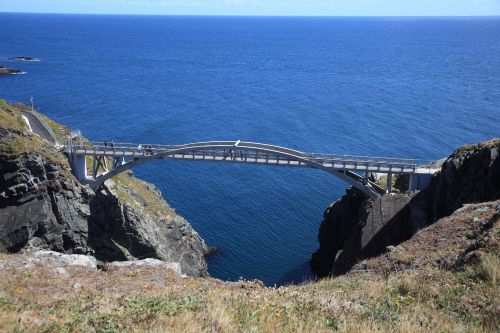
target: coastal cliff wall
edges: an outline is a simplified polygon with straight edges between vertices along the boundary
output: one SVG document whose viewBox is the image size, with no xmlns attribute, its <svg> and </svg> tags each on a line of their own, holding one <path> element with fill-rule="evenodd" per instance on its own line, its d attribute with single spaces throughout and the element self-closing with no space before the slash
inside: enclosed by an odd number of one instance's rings
<svg viewBox="0 0 500 333">
<path fill-rule="evenodd" d="M 71 173 L 67 159 L 45 140 L 29 132 L 17 109 L 0 100 L 0 252 L 16 252 L 32 248 L 42 248 L 70 254 L 91 254 L 103 261 L 155 258 L 179 264 L 183 274 L 195 276 L 207 276 L 207 265 L 204 257 L 207 248 L 203 240 L 187 221 L 177 214 L 163 199 L 159 190 L 152 185 L 133 177 L 132 173 L 123 174 L 109 181 L 97 193 L 80 184 Z"/>
<path fill-rule="evenodd" d="M 348 189 L 346 195 L 326 209 L 319 231 L 318 238 L 320 246 L 311 258 L 311 267 L 319 277 L 342 274 L 350 270 L 353 265 L 360 260 L 378 255 L 387 251 L 388 247 L 398 244 L 412 237 L 417 231 L 441 218 L 451 214 L 465 204 L 496 200 L 500 198 L 500 139 L 494 139 L 482 143 L 460 147 L 443 162 L 440 172 L 434 176 L 429 187 L 425 190 L 417 192 L 385 195 L 376 199 L 369 199 L 354 188 Z"/>
</svg>

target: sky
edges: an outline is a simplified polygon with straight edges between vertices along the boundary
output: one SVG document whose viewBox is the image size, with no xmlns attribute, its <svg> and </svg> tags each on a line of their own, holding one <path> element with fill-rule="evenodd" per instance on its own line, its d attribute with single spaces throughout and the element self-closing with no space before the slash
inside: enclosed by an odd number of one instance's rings
<svg viewBox="0 0 500 333">
<path fill-rule="evenodd" d="M 500 0 L 0 0 L 0 12 L 69 13 L 108 14 L 201 15 L 256 15 L 279 16 L 451 16 L 500 15 Z"/>
</svg>

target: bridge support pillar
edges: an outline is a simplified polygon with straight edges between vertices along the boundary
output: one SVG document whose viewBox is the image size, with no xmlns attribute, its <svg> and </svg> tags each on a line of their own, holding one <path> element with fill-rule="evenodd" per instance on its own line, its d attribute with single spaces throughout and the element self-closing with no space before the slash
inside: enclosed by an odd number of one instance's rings
<svg viewBox="0 0 500 333">
<path fill-rule="evenodd" d="M 387 176 L 387 193 L 391 193 L 392 191 L 392 175 L 393 177 L 392 173 L 388 173 Z"/>
<path fill-rule="evenodd" d="M 86 156 L 84 155 L 74 155 L 74 153 L 72 157 L 73 165 L 73 173 L 77 179 L 81 182 L 85 181 L 87 178 L 87 169 Z"/>
</svg>

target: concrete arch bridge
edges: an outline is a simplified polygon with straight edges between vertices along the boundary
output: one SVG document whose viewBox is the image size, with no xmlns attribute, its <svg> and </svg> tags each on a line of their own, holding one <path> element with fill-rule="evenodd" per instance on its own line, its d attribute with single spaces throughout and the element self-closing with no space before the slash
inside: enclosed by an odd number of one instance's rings
<svg viewBox="0 0 500 333">
<path fill-rule="evenodd" d="M 322 170 L 336 177 L 357 188 L 373 198 L 392 191 L 392 175 L 410 175 L 409 190 L 425 188 L 437 169 L 418 168 L 414 160 L 406 159 L 307 153 L 292 149 L 268 144 L 240 141 L 221 141 L 199 142 L 180 145 L 159 145 L 106 142 L 82 142 L 78 135 L 69 137 L 64 148 L 71 161 L 73 172 L 80 182 L 84 183 L 95 189 L 102 185 L 106 180 L 120 173 L 146 162 L 159 159 L 168 160 L 202 161 L 251 164 L 287 167 L 312 168 Z M 370 173 L 387 174 L 387 187 L 386 190 L 370 180 Z M 92 162 L 91 166 L 87 165 L 88 156 Z"/>
</svg>

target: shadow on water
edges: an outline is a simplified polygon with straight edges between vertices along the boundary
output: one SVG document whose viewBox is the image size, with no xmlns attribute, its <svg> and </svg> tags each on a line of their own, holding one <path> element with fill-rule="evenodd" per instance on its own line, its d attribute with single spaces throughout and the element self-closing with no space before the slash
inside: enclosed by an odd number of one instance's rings
<svg viewBox="0 0 500 333">
<path fill-rule="evenodd" d="M 278 281 L 277 286 L 289 285 L 296 284 L 300 284 L 304 282 L 310 281 L 315 279 L 315 276 L 311 269 L 309 261 L 307 261 L 295 267 L 285 274 L 282 279 Z"/>
</svg>

